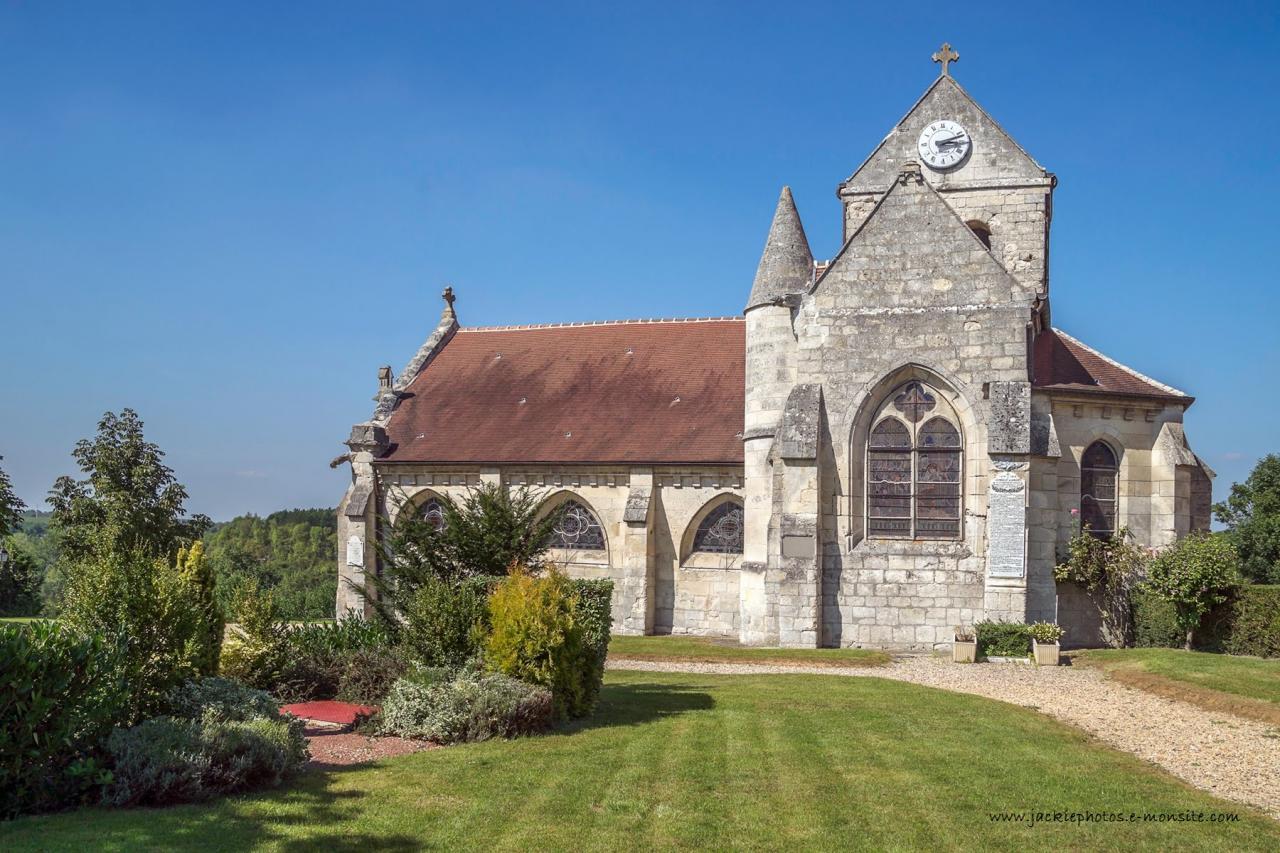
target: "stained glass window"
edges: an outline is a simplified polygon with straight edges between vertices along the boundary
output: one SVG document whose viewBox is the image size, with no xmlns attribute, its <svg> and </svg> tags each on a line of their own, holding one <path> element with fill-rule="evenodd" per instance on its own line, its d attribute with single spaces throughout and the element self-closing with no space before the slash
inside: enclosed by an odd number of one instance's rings
<svg viewBox="0 0 1280 853">
<path fill-rule="evenodd" d="M 1081 500 L 1080 509 L 1082 525 L 1086 525 L 1092 534 L 1101 539 L 1109 539 L 1114 535 L 1116 523 L 1116 505 L 1118 465 L 1115 454 L 1107 444 L 1098 440 L 1089 446 L 1082 457 L 1081 470 Z"/>
<path fill-rule="evenodd" d="M 604 532 L 598 520 L 592 512 L 577 501 L 569 500 L 563 505 L 561 519 L 551 534 L 550 547 L 554 548 L 578 550 L 605 550 Z"/>
<path fill-rule="evenodd" d="M 911 425 L 891 413 L 883 417 L 874 427 L 868 440 L 868 532 L 870 536 L 885 538 L 952 539 L 961 536 L 962 451 L 959 430 L 949 421 L 935 414 L 921 426 L 914 426 L 937 407 L 936 396 L 919 383 L 911 382 L 893 397 L 893 409 L 903 415 Z"/>
<path fill-rule="evenodd" d="M 898 411 L 903 413 L 912 424 L 917 423 L 927 414 L 936 407 L 936 398 L 931 394 L 918 382 L 910 382 L 894 397 L 894 406 Z"/>
<path fill-rule="evenodd" d="M 714 509 L 701 522 L 695 534 L 692 551 L 699 552 L 729 554 L 739 554 L 743 553 L 744 514 L 743 505 L 728 500 Z"/>
<path fill-rule="evenodd" d="M 429 523 L 437 531 L 444 529 L 445 523 L 443 509 L 440 501 L 436 498 L 432 497 L 425 502 L 422 506 L 420 512 L 421 517 Z"/>
<path fill-rule="evenodd" d="M 886 417 L 877 424 L 870 437 L 868 458 L 869 518 L 872 535 L 887 537 L 909 537 L 911 533 L 911 440 L 909 428 L 895 417 Z"/>
</svg>

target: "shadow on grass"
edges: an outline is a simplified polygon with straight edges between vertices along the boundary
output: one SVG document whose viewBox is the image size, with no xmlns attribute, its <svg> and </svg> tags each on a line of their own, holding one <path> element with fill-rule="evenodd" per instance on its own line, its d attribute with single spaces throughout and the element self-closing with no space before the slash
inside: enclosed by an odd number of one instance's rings
<svg viewBox="0 0 1280 853">
<path fill-rule="evenodd" d="M 335 790 L 333 783 L 341 774 L 359 769 L 355 766 L 330 770 L 309 770 L 289 780 L 279 788 L 215 799 L 204 803 L 162 807 L 118 809 L 84 809 L 73 814 L 77 824 L 69 833 L 66 825 L 58 826 L 54 834 L 67 844 L 92 849 L 157 850 L 247 850 L 267 846 L 286 851 L 407 851 L 423 849 L 422 840 L 404 833 L 365 834 L 337 828 L 358 825 L 366 792 L 354 790 Z M 49 850 L 43 823 L 67 821 L 67 813 L 33 817 L 0 824 L 0 848 L 7 850 Z M 320 831 L 320 827 L 335 826 L 334 831 Z"/>
<path fill-rule="evenodd" d="M 594 729 L 640 725 L 690 712 L 710 710 L 716 706 L 713 698 L 695 685 L 685 686 L 662 683 L 643 682 L 624 684 L 605 684 L 601 692 L 599 702 L 593 714 L 586 718 L 568 724 L 558 731 L 569 733 Z"/>
</svg>

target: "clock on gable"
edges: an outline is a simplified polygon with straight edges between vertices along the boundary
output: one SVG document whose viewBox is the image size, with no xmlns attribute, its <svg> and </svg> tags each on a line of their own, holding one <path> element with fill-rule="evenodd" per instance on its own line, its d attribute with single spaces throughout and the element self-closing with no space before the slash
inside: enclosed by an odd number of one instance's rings
<svg viewBox="0 0 1280 853">
<path fill-rule="evenodd" d="M 918 142 L 918 150 L 924 163 L 934 170 L 946 170 L 958 166 L 967 158 L 972 148 L 972 142 L 966 130 L 957 122 L 949 120 L 939 120 L 930 124 L 921 132 Z"/>
</svg>

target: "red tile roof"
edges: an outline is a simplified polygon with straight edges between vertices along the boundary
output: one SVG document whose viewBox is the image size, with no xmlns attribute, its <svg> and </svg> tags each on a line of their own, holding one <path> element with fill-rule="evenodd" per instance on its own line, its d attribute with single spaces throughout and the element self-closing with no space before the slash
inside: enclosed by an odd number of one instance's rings
<svg viewBox="0 0 1280 853">
<path fill-rule="evenodd" d="M 1107 357 L 1058 329 L 1050 329 L 1040 334 L 1036 339 L 1034 347 L 1034 386 L 1041 389 L 1089 393 L 1104 393 L 1131 396 L 1185 400 L 1189 404 L 1193 398 L 1176 389 L 1158 382 Z"/>
<path fill-rule="evenodd" d="M 448 463 L 741 463 L 745 358 L 745 322 L 739 318 L 637 321 L 536 326 L 461 328 L 413 382 L 386 426 L 391 445 L 381 461 Z M 1038 389 L 1193 401 L 1189 396 L 1117 363 L 1057 329 L 1043 332 L 1036 338 L 1034 386 Z"/>
<path fill-rule="evenodd" d="M 383 460 L 395 462 L 473 463 L 742 463 L 746 323 L 738 318 L 459 329 L 411 384 L 386 425 L 391 446 Z"/>
</svg>

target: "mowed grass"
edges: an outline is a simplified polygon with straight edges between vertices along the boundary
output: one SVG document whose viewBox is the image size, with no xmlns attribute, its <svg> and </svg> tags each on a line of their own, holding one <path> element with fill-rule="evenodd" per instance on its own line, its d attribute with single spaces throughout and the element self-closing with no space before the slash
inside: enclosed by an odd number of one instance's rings
<svg viewBox="0 0 1280 853">
<path fill-rule="evenodd" d="M 1179 698 L 1209 709 L 1226 711 L 1280 725 L 1280 661 L 1230 655 L 1157 648 L 1092 650 L 1076 653 L 1074 662 L 1102 668 L 1111 678 L 1134 687 L 1173 698 Z"/>
<path fill-rule="evenodd" d="M 605 850 L 698 849 L 817 850 L 837 849 L 1048 850 L 1079 849 L 1280 850 L 1280 825 L 1250 810 L 1212 797 L 1029 710 L 980 698 L 879 679 L 804 675 L 719 676 L 611 671 L 596 716 L 552 736 L 439 749 L 343 771 L 309 773 L 286 789 L 199 806 L 127 811 L 92 810 L 0 823 L 0 850 L 417 850 Z M 1000 813 L 1237 814 L 1236 822 L 1047 822 L 1030 825 L 994 821 Z"/>
<path fill-rule="evenodd" d="M 691 662 L 778 664 L 799 664 L 811 666 L 881 666 L 890 662 L 891 656 L 884 651 L 846 648 L 834 649 L 785 649 L 742 646 L 733 641 L 691 637 L 661 636 L 615 636 L 610 638 L 609 655 L 613 659 Z"/>
</svg>

